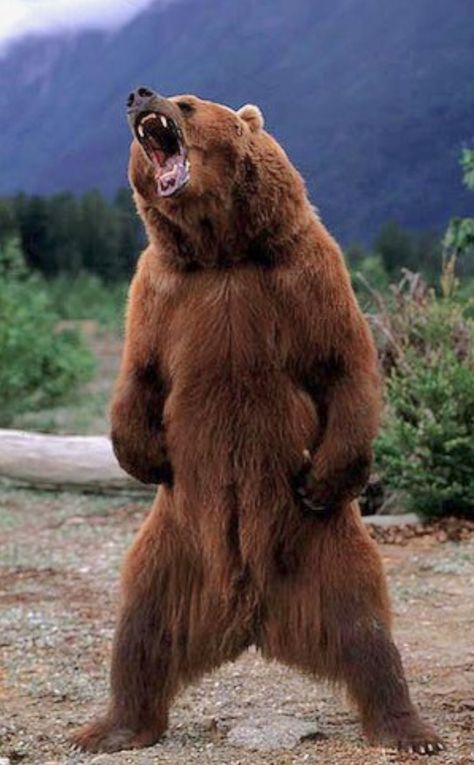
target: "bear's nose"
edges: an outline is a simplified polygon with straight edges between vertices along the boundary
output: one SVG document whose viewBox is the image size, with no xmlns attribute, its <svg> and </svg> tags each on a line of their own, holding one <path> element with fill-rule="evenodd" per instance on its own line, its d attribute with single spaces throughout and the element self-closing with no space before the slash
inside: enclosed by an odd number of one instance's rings
<svg viewBox="0 0 474 765">
<path fill-rule="evenodd" d="M 159 99 L 158 94 L 146 87 L 140 87 L 130 93 L 127 99 L 127 109 L 134 112 L 137 115 L 146 110 L 152 110 L 152 101 Z"/>
<path fill-rule="evenodd" d="M 133 133 L 135 134 L 138 123 L 142 117 L 149 113 L 159 113 L 166 117 L 171 118 L 176 122 L 179 118 L 179 111 L 172 102 L 149 88 L 145 87 L 140 87 L 130 93 L 127 99 L 127 117 L 129 125 Z"/>
</svg>

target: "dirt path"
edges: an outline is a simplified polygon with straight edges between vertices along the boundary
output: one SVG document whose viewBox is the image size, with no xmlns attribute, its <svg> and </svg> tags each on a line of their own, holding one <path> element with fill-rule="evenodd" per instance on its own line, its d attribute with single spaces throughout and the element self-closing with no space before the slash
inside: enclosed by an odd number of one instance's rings
<svg viewBox="0 0 474 765">
<path fill-rule="evenodd" d="M 283 667 L 264 663 L 256 653 L 250 651 L 234 664 L 228 665 L 181 695 L 173 710 L 169 733 L 161 744 L 141 752 L 88 756 L 71 754 L 66 739 L 68 733 L 102 707 L 106 697 L 107 671 L 115 611 L 118 567 L 123 554 L 146 509 L 123 500 L 1 489 L 0 498 L 0 755 L 14 763 L 50 765 L 84 763 L 99 765 L 147 765 L 201 763 L 205 765 L 274 765 L 326 763 L 330 765 L 379 765 L 391 762 L 417 762 L 420 758 L 367 747 L 361 738 L 357 717 L 335 693 Z M 396 617 L 396 632 L 416 701 L 439 728 L 449 748 L 436 762 L 474 765 L 474 607 L 474 541 L 440 544 L 425 536 L 403 547 L 386 545 L 381 548 L 389 576 Z M 256 752 L 230 744 L 226 732 L 241 720 L 271 714 L 316 721 L 321 740 L 305 741 L 290 751 Z"/>
</svg>

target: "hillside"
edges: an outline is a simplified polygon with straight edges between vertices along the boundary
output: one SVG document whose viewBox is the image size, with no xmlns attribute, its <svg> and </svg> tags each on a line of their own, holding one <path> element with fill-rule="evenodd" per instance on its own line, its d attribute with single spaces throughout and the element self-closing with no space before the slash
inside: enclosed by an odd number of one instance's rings
<svg viewBox="0 0 474 765">
<path fill-rule="evenodd" d="M 135 85 L 148 84 L 164 93 L 191 92 L 235 106 L 255 100 L 265 113 L 268 128 L 282 142 L 306 178 L 313 202 L 320 208 L 324 220 L 343 241 L 368 240 L 389 217 L 411 228 L 443 228 L 451 214 L 468 214 L 471 202 L 463 188 L 457 161 L 462 145 L 474 145 L 474 8 L 469 0 L 352 0 L 242 0 L 238 3 L 215 0 L 177 0 L 163 8 L 152 6 L 116 32 L 90 32 L 20 40 L 0 60 L 0 194 L 22 191 L 48 193 L 64 189 L 79 191 L 96 186 L 110 194 L 126 182 L 128 132 L 123 114 L 126 95 Z"/>
</svg>

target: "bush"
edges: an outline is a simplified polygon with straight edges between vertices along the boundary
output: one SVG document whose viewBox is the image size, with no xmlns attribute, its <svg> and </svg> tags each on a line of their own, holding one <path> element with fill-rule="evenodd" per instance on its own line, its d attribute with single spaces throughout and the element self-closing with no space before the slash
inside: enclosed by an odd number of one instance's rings
<svg viewBox="0 0 474 765">
<path fill-rule="evenodd" d="M 14 416 L 22 412 L 40 409 L 64 399 L 74 391 L 78 385 L 91 378 L 94 367 L 93 356 L 75 330 L 57 331 L 58 314 L 53 310 L 43 281 L 26 273 L 18 243 L 10 241 L 2 246 L 0 256 L 0 425 L 9 425 Z"/>
<path fill-rule="evenodd" d="M 100 278 L 92 274 L 83 272 L 74 278 L 66 275 L 59 276 L 52 280 L 48 281 L 47 285 L 52 304 L 60 317 L 67 320 L 94 319 L 100 323 L 113 329 L 122 329 L 124 321 L 124 314 L 128 285 L 124 282 L 117 282 L 105 285 Z"/>
<path fill-rule="evenodd" d="M 442 281 L 444 294 L 438 297 L 428 289 L 418 275 L 406 273 L 402 285 L 393 291 L 396 309 L 384 317 L 385 336 L 390 335 L 391 353 L 386 358 L 391 360 L 387 376 L 387 408 L 382 430 L 375 446 L 378 468 L 389 489 L 403 491 L 409 508 L 426 517 L 457 514 L 474 517 L 474 323 L 472 317 L 473 302 L 459 300 L 450 263 L 446 263 Z"/>
<path fill-rule="evenodd" d="M 466 218 L 460 218 L 458 217 L 451 220 L 448 227 L 443 242 L 445 252 L 458 258 L 467 255 L 472 255 L 474 248 L 474 218 L 470 217 Z M 463 171 L 463 182 L 467 189 L 474 191 L 474 150 L 466 148 L 462 152 L 460 165 L 461 164 Z"/>
</svg>

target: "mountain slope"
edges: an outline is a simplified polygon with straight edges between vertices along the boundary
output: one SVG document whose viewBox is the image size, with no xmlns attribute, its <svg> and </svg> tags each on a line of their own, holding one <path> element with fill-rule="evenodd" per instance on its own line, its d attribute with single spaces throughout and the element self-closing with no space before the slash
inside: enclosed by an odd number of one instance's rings
<svg viewBox="0 0 474 765">
<path fill-rule="evenodd" d="M 125 95 L 136 85 L 147 84 L 165 93 L 191 92 L 236 106 L 255 100 L 265 112 L 268 129 L 281 141 L 306 178 L 311 197 L 334 232 L 344 240 L 368 240 L 388 217 L 414 228 L 444 227 L 450 215 L 467 213 L 471 202 L 462 188 L 457 160 L 462 144 L 474 145 L 474 8 L 469 0 L 356 0 L 240 0 L 239 4 L 214 0 L 177 0 L 164 8 L 154 5 L 115 33 L 83 32 L 74 36 L 24 39 L 0 59 L 0 193 L 22 190 L 46 193 L 67 188 L 80 191 L 95 185 L 109 193 L 125 182 L 129 138 L 124 116 Z"/>
</svg>

